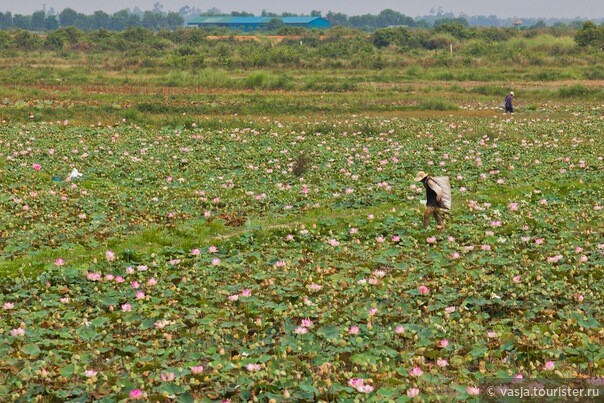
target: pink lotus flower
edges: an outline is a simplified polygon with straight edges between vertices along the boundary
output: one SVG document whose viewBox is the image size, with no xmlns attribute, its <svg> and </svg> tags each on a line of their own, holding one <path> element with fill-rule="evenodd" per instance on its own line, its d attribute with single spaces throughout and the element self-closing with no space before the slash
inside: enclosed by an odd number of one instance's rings
<svg viewBox="0 0 604 403">
<path fill-rule="evenodd" d="M 126 273 L 129 274 L 133 274 L 134 272 L 134 268 L 130 266 L 126 268 Z"/>
<path fill-rule="evenodd" d="M 37 171 L 41 170 L 41 168 L 42 168 L 40 164 L 34 163 L 32 166 L 33 169 Z"/>
<path fill-rule="evenodd" d="M 412 399 L 418 396 L 420 391 L 419 390 L 418 388 L 412 388 L 408 390 L 407 389 L 406 393 L 408 397 Z"/>
<path fill-rule="evenodd" d="M 321 285 L 317 284 L 313 282 L 313 283 L 310 284 L 310 289 L 313 291 L 318 291 L 322 289 L 324 287 Z"/>
<path fill-rule="evenodd" d="M 444 368 L 448 366 L 449 364 L 447 360 L 442 358 L 438 358 L 437 361 L 437 365 L 442 368 Z"/>
<path fill-rule="evenodd" d="M 122 311 L 126 312 L 130 312 L 132 309 L 131 305 L 127 303 L 126 304 L 122 304 L 121 307 Z"/>
<path fill-rule="evenodd" d="M 202 365 L 197 365 L 199 366 L 194 366 L 190 368 L 192 373 L 194 374 L 198 374 L 203 372 L 204 368 Z"/>
<path fill-rule="evenodd" d="M 14 307 L 14 303 L 10 302 L 7 302 L 3 304 L 2 309 L 5 310 L 12 310 Z"/>
<path fill-rule="evenodd" d="M 523 379 L 523 375 L 520 373 L 519 373 L 513 378 L 518 379 Z"/>
<path fill-rule="evenodd" d="M 578 294 L 580 295 L 577 295 L 577 299 L 580 303 L 581 302 L 584 300 L 584 296 L 582 294 Z"/>
<path fill-rule="evenodd" d="M 233 295 L 231 295 L 228 297 L 229 301 L 233 302 L 238 300 L 239 299 L 239 295 L 235 294 Z"/>
<path fill-rule="evenodd" d="M 440 345 L 442 348 L 446 348 L 449 344 L 448 340 L 447 339 L 443 339 L 440 341 Z"/>
<path fill-rule="evenodd" d="M 112 262 L 116 260 L 116 256 L 114 252 L 110 250 L 107 250 L 105 253 L 105 257 L 108 262 Z"/>
<path fill-rule="evenodd" d="M 91 370 L 86 370 L 83 375 L 89 378 L 94 377 L 99 373 L 97 371 Z"/>
<path fill-rule="evenodd" d="M 362 393 L 369 393 L 371 392 L 375 389 L 372 385 L 364 383 L 364 379 L 358 378 L 353 378 L 349 380 L 348 384 L 359 392 Z"/>
<path fill-rule="evenodd" d="M 334 247 L 336 247 L 340 245 L 340 242 L 334 239 L 330 239 L 326 242 L 330 245 Z"/>
<path fill-rule="evenodd" d="M 135 389 L 130 391 L 129 396 L 131 399 L 138 400 L 142 398 L 143 398 L 143 391 L 140 389 Z"/>
<path fill-rule="evenodd" d="M 63 266 L 65 263 L 64 259 L 60 258 L 57 258 L 54 262 L 55 265 L 58 266 Z"/>
<path fill-rule="evenodd" d="M 479 395 L 480 391 L 479 388 L 474 387 L 470 386 L 469 385 L 466 389 L 468 395 L 474 396 Z"/>
<path fill-rule="evenodd" d="M 398 243 L 398 241 L 399 243 L 401 239 L 400 236 L 396 235 L 392 237 L 392 242 Z"/>
<path fill-rule="evenodd" d="M 141 291 L 137 291 L 139 292 L 136 292 L 135 297 L 136 295 L 136 300 L 140 300 L 145 298 L 146 295 L 145 292 Z"/>
<path fill-rule="evenodd" d="M 208 249 L 208 253 L 216 253 L 218 252 L 218 248 L 215 246 L 209 246 Z"/>
<path fill-rule="evenodd" d="M 455 312 L 456 309 L 455 306 L 452 306 L 445 308 L 445 312 L 447 313 L 451 313 Z"/>
<path fill-rule="evenodd" d="M 404 334 L 405 332 L 405 331 L 404 327 L 399 325 L 395 327 L 395 333 L 398 334 Z"/>
<path fill-rule="evenodd" d="M 169 382 L 175 379 L 175 375 L 173 372 L 169 372 L 167 373 L 163 373 L 161 374 L 161 378 L 163 382 Z"/>
<path fill-rule="evenodd" d="M 308 333 L 308 329 L 306 327 L 300 326 L 295 328 L 294 333 L 299 334 L 297 335 L 302 335 Z"/>
<path fill-rule="evenodd" d="M 513 277 L 513 281 L 516 283 L 520 283 L 521 281 L 521 277 L 522 276 L 518 275 Z"/>
<path fill-rule="evenodd" d="M 547 262 L 552 263 L 556 263 L 564 257 L 561 255 L 557 255 L 555 256 L 549 257 L 547 258 Z"/>
<path fill-rule="evenodd" d="M 460 258 L 460 254 L 457 252 L 453 252 L 451 255 L 451 259 L 458 259 Z"/>
<path fill-rule="evenodd" d="M 512 202 L 510 203 L 509 203 L 508 207 L 511 211 L 515 211 L 519 209 L 518 203 Z"/>
<path fill-rule="evenodd" d="M 252 291 L 249 289 L 245 289 L 241 292 L 241 296 L 244 297 L 251 297 L 252 295 Z"/>
<path fill-rule="evenodd" d="M 534 242 L 536 243 L 534 244 L 540 245 L 544 243 L 544 239 L 542 238 L 536 238 Z"/>
<path fill-rule="evenodd" d="M 429 288 L 424 285 L 421 285 L 419 288 L 419 290 L 420 294 L 425 295 L 429 294 L 430 292 Z"/>
<path fill-rule="evenodd" d="M 147 282 L 147 283 L 149 286 L 153 286 L 157 284 L 157 280 L 154 278 L 150 278 Z"/>
<path fill-rule="evenodd" d="M 170 322 L 164 319 L 162 320 L 158 320 L 160 321 L 155 322 L 154 326 L 158 329 L 162 329 L 166 327 Z"/>
<path fill-rule="evenodd" d="M 130 286 L 133 289 L 138 289 L 140 286 L 140 284 L 136 281 L 131 281 Z"/>
<path fill-rule="evenodd" d="M 348 333 L 352 335 L 356 335 L 359 334 L 359 330 L 360 330 L 358 326 L 354 325 L 352 326 L 350 326 Z"/>
<path fill-rule="evenodd" d="M 432 237 L 425 238 L 427 239 L 425 240 L 429 243 L 435 243 L 436 241 L 436 237 L 434 236 Z"/>
<path fill-rule="evenodd" d="M 415 366 L 409 373 L 410 375 L 414 377 L 419 377 L 423 375 L 423 371 L 419 367 Z"/>
<path fill-rule="evenodd" d="M 376 277 L 378 278 L 382 278 L 386 276 L 386 272 L 382 270 L 374 270 L 372 274 Z"/>
<path fill-rule="evenodd" d="M 555 369 L 555 363 L 552 361 L 547 361 L 544 366 L 544 369 L 548 371 L 551 371 Z"/>
<path fill-rule="evenodd" d="M 253 372 L 257 371 L 261 369 L 261 365 L 260 364 L 256 364 L 250 363 L 246 365 L 246 369 L 251 372 Z"/>
<path fill-rule="evenodd" d="M 95 272 L 91 272 L 86 274 L 87 279 L 94 282 L 99 281 L 103 278 L 102 277 L 101 273 Z"/>
<path fill-rule="evenodd" d="M 212 265 L 220 265 L 221 261 L 222 260 L 218 258 L 214 258 L 212 261 Z"/>
<path fill-rule="evenodd" d="M 59 301 L 64 304 L 68 303 L 70 302 L 70 298 L 68 297 L 63 297 L 62 299 L 61 297 Z"/>
<path fill-rule="evenodd" d="M 354 234 L 358 233 L 359 230 L 356 228 L 350 228 L 349 231 L 350 234 Z"/>
<path fill-rule="evenodd" d="M 191 250 L 190 254 L 194 256 L 196 256 L 201 254 L 201 250 L 198 248 L 194 248 L 196 249 Z"/>
<path fill-rule="evenodd" d="M 349 379 L 348 383 L 351 387 L 355 388 L 359 386 L 364 384 L 364 380 L 360 378 L 352 378 L 350 379 Z"/>
<path fill-rule="evenodd" d="M 121 283 L 125 282 L 125 281 L 124 277 L 120 276 L 117 276 L 115 279 L 115 280 L 117 283 Z"/>
<path fill-rule="evenodd" d="M 19 327 L 19 328 L 12 329 L 10 332 L 10 336 L 16 337 L 20 337 L 25 335 L 25 331 L 23 328 Z"/>
<path fill-rule="evenodd" d="M 301 326 L 305 327 L 310 328 L 314 326 L 314 324 L 311 319 L 305 318 L 307 319 L 302 319 L 301 324 Z"/>
</svg>

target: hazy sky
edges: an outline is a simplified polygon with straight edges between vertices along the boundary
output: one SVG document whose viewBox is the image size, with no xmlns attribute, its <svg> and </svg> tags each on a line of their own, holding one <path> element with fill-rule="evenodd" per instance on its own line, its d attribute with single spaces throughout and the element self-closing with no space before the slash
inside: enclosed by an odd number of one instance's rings
<svg viewBox="0 0 604 403">
<path fill-rule="evenodd" d="M 604 18 L 604 0 L 420 0 L 316 0 L 302 1 L 272 0 L 149 0 L 105 0 L 101 1 L 87 0 L 0 0 L 0 11 L 24 14 L 30 14 L 37 10 L 42 10 L 44 3 L 47 9 L 52 8 L 59 12 L 68 7 L 88 15 L 99 9 L 111 13 L 126 8 L 138 7 L 143 10 L 152 10 L 154 4 L 158 2 L 164 5 L 163 11 L 177 11 L 185 5 L 205 10 L 215 7 L 226 13 L 233 11 L 246 11 L 258 14 L 264 9 L 279 13 L 285 11 L 308 14 L 312 10 L 320 10 L 324 14 L 331 10 L 349 15 L 376 14 L 385 9 L 390 8 L 412 17 L 430 14 L 431 10 L 441 7 L 445 12 L 462 13 L 469 15 L 496 15 L 500 17 L 563 17 Z"/>
</svg>

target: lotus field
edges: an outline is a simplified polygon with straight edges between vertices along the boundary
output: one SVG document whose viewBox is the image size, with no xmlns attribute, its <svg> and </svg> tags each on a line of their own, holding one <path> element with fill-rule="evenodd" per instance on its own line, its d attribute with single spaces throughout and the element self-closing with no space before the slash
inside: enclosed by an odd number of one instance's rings
<svg viewBox="0 0 604 403">
<path fill-rule="evenodd" d="M 559 106 L 556 113 L 504 115 L 496 111 L 385 115 L 327 115 L 314 118 L 238 117 L 220 122 L 201 117 L 194 123 L 177 127 L 143 128 L 126 121 L 79 126 L 68 121 L 0 125 L 1 236 L 0 335 L 0 395 L 10 401 L 30 401 L 41 395 L 52 401 L 274 401 L 476 401 L 481 377 L 590 378 L 603 376 L 604 159 L 604 109 Z M 421 227 L 425 189 L 412 179 L 418 169 L 450 177 L 454 203 L 444 231 Z M 66 179 L 75 167 L 83 176 Z"/>
</svg>

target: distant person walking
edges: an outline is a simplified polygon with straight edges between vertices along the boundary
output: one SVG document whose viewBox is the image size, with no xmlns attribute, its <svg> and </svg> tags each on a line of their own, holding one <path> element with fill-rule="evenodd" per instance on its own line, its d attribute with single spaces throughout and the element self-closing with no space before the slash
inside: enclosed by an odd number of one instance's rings
<svg viewBox="0 0 604 403">
<path fill-rule="evenodd" d="M 424 228 L 428 228 L 430 217 L 433 215 L 437 223 L 437 228 L 443 231 L 444 227 L 443 220 L 440 209 L 451 210 L 451 190 L 448 177 L 432 177 L 423 171 L 419 171 L 414 178 L 415 181 L 421 181 L 426 190 L 426 195 L 427 199 L 426 204 L 426 208 L 423 217 L 423 224 Z"/>
<path fill-rule="evenodd" d="M 513 105 L 513 101 L 514 93 L 515 92 L 511 91 L 510 92 L 505 98 L 505 111 L 510 113 L 514 113 Z"/>
</svg>

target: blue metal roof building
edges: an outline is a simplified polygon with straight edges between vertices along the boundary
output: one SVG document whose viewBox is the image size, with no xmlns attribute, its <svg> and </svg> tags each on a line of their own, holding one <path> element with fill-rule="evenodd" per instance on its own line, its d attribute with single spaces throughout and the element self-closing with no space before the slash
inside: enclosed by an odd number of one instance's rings
<svg viewBox="0 0 604 403">
<path fill-rule="evenodd" d="M 320 17 L 243 17 L 221 16 L 199 16 L 189 21 L 187 25 L 190 27 L 224 27 L 249 31 L 265 28 L 269 26 L 269 22 L 275 18 L 281 20 L 284 26 L 288 26 L 308 28 L 329 28 L 330 24 L 328 20 Z"/>
</svg>

